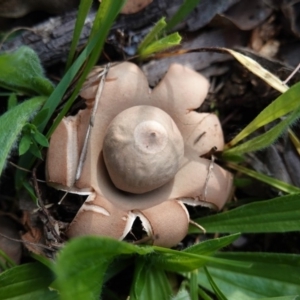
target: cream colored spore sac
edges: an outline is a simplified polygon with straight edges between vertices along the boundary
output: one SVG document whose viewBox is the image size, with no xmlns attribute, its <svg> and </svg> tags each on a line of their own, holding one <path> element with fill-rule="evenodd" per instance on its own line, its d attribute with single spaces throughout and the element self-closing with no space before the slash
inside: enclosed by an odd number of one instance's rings
<svg viewBox="0 0 300 300">
<path fill-rule="evenodd" d="M 142 105 L 140 106 L 135 106 L 125 110 L 114 118 L 107 129 L 103 146 L 103 153 L 106 166 L 111 179 L 117 188 L 124 191 L 138 194 L 147 192 L 157 188 L 172 180 L 179 168 L 184 154 L 184 144 L 183 139 L 176 125 L 170 116 L 162 110 L 156 107 Z"/>
</svg>

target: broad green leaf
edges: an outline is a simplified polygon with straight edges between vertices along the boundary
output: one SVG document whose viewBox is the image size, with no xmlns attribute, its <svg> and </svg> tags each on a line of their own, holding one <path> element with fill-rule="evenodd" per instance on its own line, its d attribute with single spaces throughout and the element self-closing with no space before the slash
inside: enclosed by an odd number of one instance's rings
<svg viewBox="0 0 300 300">
<path fill-rule="evenodd" d="M 0 171 L 0 175 L 2 172 L 6 161 L 9 155 L 11 150 L 16 143 L 19 136 L 21 132 L 23 127 L 32 117 L 45 101 L 45 97 L 37 97 L 27 100 L 13 108 L 8 111 L 0 117 Z"/>
<path fill-rule="evenodd" d="M 240 141 L 259 128 L 277 119 L 282 117 L 298 108 L 299 108 L 300 83 L 296 83 L 295 85 L 288 89 L 285 93 L 281 95 L 269 105 L 251 122 L 231 141 L 228 143 L 227 148 L 232 147 Z"/>
<path fill-rule="evenodd" d="M 23 155 L 25 153 L 29 150 L 31 143 L 31 136 L 30 136 L 26 134 L 24 135 L 23 135 L 20 141 L 19 146 L 19 156 Z"/>
<path fill-rule="evenodd" d="M 49 143 L 47 138 L 41 133 L 37 130 L 34 134 L 33 136 L 36 142 L 42 146 L 45 147 L 49 147 Z"/>
<path fill-rule="evenodd" d="M 57 276 L 55 286 L 59 291 L 62 300 L 66 300 L 83 299 L 87 300 L 92 299 L 98 299 L 101 292 L 104 276 L 110 263 L 115 256 L 123 254 L 134 254 L 145 255 L 154 251 L 151 247 L 140 247 L 127 243 L 104 237 L 81 237 L 70 241 L 61 251 L 58 256 L 56 264 L 54 268 Z"/>
<path fill-rule="evenodd" d="M 139 54 L 144 51 L 143 50 L 156 40 L 159 39 L 160 35 L 162 31 L 166 26 L 167 24 L 165 20 L 165 17 L 163 17 L 157 22 L 151 30 L 145 37 L 139 45 L 137 51 Z"/>
<path fill-rule="evenodd" d="M 53 86 L 51 82 L 44 77 L 44 72 L 41 66 L 39 59 L 37 55 L 31 48 L 22 45 L 19 49 L 12 53 L 5 53 L 0 55 L 0 86 L 13 91 L 18 92 L 24 93 L 30 95 L 35 95 L 35 94 L 47 96 L 51 94 L 53 90 Z"/>
<path fill-rule="evenodd" d="M 247 253 L 229 252 L 227 253 L 217 253 L 216 257 L 251 263 L 251 267 L 247 268 L 243 268 L 231 266 L 218 266 L 213 263 L 208 263 L 207 267 L 211 276 L 218 287 L 229 300 L 239 300 L 270 297 L 293 296 L 300 294 L 299 276 L 300 272 L 300 256 L 291 254 L 265 253 Z M 203 270 L 199 270 L 198 279 L 200 285 L 212 291 L 212 289 Z"/>
<path fill-rule="evenodd" d="M 236 164 L 232 163 L 227 163 L 228 167 L 237 171 L 245 174 L 255 179 L 265 183 L 279 190 L 289 194 L 300 193 L 300 188 L 297 187 L 289 184 L 277 179 L 263 174 L 258 172 Z"/>
<path fill-rule="evenodd" d="M 232 148 L 226 150 L 224 153 L 225 157 L 227 153 L 236 155 L 240 155 L 249 152 L 251 152 L 263 149 L 269 146 L 275 142 L 285 131 L 288 127 L 294 123 L 299 117 L 300 107 L 283 120 L 266 132 L 243 143 L 239 145 Z"/>
<path fill-rule="evenodd" d="M 18 102 L 17 97 L 15 93 L 11 93 L 8 99 L 7 111 L 8 110 L 9 110 L 14 107 L 17 106 Z"/>
<path fill-rule="evenodd" d="M 0 274 L 0 294 L 1 300 L 31 300 L 35 299 L 52 300 L 59 300 L 57 293 L 54 291 L 50 291 L 48 287 L 54 279 L 54 275 L 48 268 L 43 265 L 39 263 L 30 263 L 11 268 L 7 270 Z"/>
<path fill-rule="evenodd" d="M 213 233 L 217 232 L 222 233 L 247 232 L 248 233 L 271 232 L 279 232 L 300 231 L 300 193 L 291 195 L 279 197 L 269 200 L 261 201 L 248 204 L 242 206 L 231 210 L 214 215 L 193 220 L 205 228 L 208 233 Z M 190 227 L 190 233 L 201 231 L 195 227 Z"/>
<path fill-rule="evenodd" d="M 187 17 L 198 4 L 201 1 L 199 0 L 185 0 L 183 4 L 181 5 L 177 11 L 168 22 L 167 26 L 164 30 L 169 31 L 177 25 Z"/>
<path fill-rule="evenodd" d="M 147 300 L 170 299 L 172 294 L 172 290 L 170 284 L 164 270 L 158 269 L 156 265 L 152 263 L 151 259 L 146 259 L 138 258 L 136 263 L 135 270 L 134 279 L 131 287 L 130 298 L 132 300 L 138 300 L 142 299 Z"/>
<path fill-rule="evenodd" d="M 147 57 L 152 54 L 157 52 L 164 51 L 172 47 L 179 45 L 182 39 L 180 35 L 176 32 L 176 33 L 171 34 L 156 41 L 155 41 L 146 47 L 142 49 L 141 50 L 139 54 L 142 59 Z"/>
</svg>

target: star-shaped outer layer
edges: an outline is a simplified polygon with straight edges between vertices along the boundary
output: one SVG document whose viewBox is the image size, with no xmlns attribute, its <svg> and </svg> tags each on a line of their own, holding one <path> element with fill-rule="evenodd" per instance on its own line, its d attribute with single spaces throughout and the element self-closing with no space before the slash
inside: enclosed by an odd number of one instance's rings
<svg viewBox="0 0 300 300">
<path fill-rule="evenodd" d="M 214 147 L 222 151 L 224 144 L 222 131 L 218 118 L 213 114 L 195 112 L 204 100 L 208 91 L 208 82 L 204 77 L 189 68 L 176 64 L 171 65 L 167 73 L 158 85 L 153 90 L 149 89 L 147 79 L 141 70 L 134 64 L 126 62 L 112 67 L 109 71 L 99 103 L 91 133 L 86 156 L 81 176 L 75 183 L 75 173 L 89 122 L 99 81 L 90 85 L 91 78 L 87 80 L 87 87 L 82 91 L 81 96 L 86 99 L 88 108 L 80 111 L 77 115 L 64 118 L 52 136 L 47 158 L 47 180 L 50 185 L 74 193 L 89 194 L 88 198 L 80 209 L 67 232 L 69 237 L 90 234 L 109 236 L 122 240 L 130 230 L 135 218 L 139 217 L 147 233 L 153 240 L 153 244 L 168 247 L 174 246 L 184 238 L 187 233 L 189 221 L 189 215 L 182 201 L 186 201 L 193 205 L 203 205 L 218 209 L 222 208 L 229 196 L 232 186 L 232 175 L 214 163 L 211 169 L 211 160 L 199 157 L 210 151 Z M 115 188 L 109 177 L 103 160 L 102 149 L 106 129 L 115 116 L 124 110 L 137 105 L 155 106 L 163 110 L 171 116 L 181 133 L 185 144 L 184 151 L 184 157 L 179 170 L 171 181 L 159 188 L 143 194 L 133 194 L 125 193 Z"/>
</svg>

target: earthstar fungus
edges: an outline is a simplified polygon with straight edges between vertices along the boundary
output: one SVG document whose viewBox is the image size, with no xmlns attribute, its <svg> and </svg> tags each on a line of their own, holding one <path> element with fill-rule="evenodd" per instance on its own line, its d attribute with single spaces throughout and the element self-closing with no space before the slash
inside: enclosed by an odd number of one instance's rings
<svg viewBox="0 0 300 300">
<path fill-rule="evenodd" d="M 196 112 L 204 100 L 208 90 L 208 82 L 204 77 L 189 68 L 176 64 L 171 65 L 167 73 L 158 85 L 153 90 L 149 89 L 147 79 L 141 70 L 132 63 L 125 62 L 116 65 L 109 70 L 93 123 L 80 179 L 75 180 L 75 175 L 81 151 L 89 124 L 100 80 L 93 82 L 91 75 L 82 91 L 81 96 L 86 100 L 87 108 L 78 112 L 77 115 L 64 118 L 52 136 L 47 157 L 47 180 L 49 185 L 72 193 L 89 194 L 87 199 L 68 228 L 67 235 L 71 238 L 77 236 L 91 234 L 107 236 L 122 239 L 128 234 L 136 218 L 140 219 L 144 229 L 154 245 L 172 247 L 182 240 L 187 233 L 189 222 L 189 214 L 184 204 L 205 206 L 216 209 L 221 209 L 229 197 L 232 186 L 232 178 L 231 174 L 202 156 L 215 147 L 221 151 L 224 146 L 223 134 L 218 118 L 213 114 Z"/>
</svg>

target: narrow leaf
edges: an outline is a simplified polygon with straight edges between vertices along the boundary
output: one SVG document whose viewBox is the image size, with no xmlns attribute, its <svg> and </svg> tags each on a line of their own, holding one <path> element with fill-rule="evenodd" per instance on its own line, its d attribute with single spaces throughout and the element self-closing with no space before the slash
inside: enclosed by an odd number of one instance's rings
<svg viewBox="0 0 300 300">
<path fill-rule="evenodd" d="M 251 122 L 231 141 L 228 143 L 227 147 L 232 147 L 240 141 L 259 128 L 287 114 L 292 111 L 293 111 L 299 107 L 298 103 L 300 90 L 300 83 L 296 83 L 295 85 L 288 89 L 285 93 L 281 95 L 269 105 Z"/>
<path fill-rule="evenodd" d="M 208 280 L 218 300 L 227 300 L 227 299 L 223 293 L 221 291 L 216 284 L 213 279 L 206 267 L 204 267 L 204 270 Z"/>
<path fill-rule="evenodd" d="M 224 50 L 231 54 L 234 57 L 251 72 L 259 77 L 272 87 L 278 91 L 282 93 L 285 93 L 289 88 L 286 84 L 282 82 L 279 78 L 264 68 L 254 60 L 251 58 L 231 49 L 227 49 L 225 48 Z"/>
<path fill-rule="evenodd" d="M 78 43 L 80 38 L 81 32 L 84 26 L 85 20 L 93 2 L 92 0 L 83 0 L 85 1 L 80 1 L 80 3 L 77 16 L 72 40 L 66 66 L 67 71 L 71 65 L 72 62 L 76 51 L 76 47 Z"/>
<path fill-rule="evenodd" d="M 157 52 L 164 51 L 172 47 L 179 45 L 182 39 L 180 35 L 176 32 L 167 36 L 156 41 L 155 41 L 148 46 L 143 49 L 141 49 L 140 55 L 142 59 L 147 57 L 152 54 Z"/>
<path fill-rule="evenodd" d="M 177 251 L 170 249 L 163 248 L 154 246 L 156 254 L 151 256 L 151 259 L 156 262 L 157 266 L 162 269 L 175 272 L 189 272 L 199 268 L 206 264 L 207 261 L 214 260 L 215 262 L 215 258 L 211 256 L 214 252 L 229 244 L 235 240 L 238 236 L 238 234 L 207 241 L 202 243 L 192 246 L 188 248 L 183 251 Z M 227 261 L 218 261 L 218 263 L 223 263 L 227 264 Z M 248 267 L 245 264 L 244 267 Z"/>
<path fill-rule="evenodd" d="M 139 45 L 138 48 L 138 52 L 139 54 L 148 46 L 160 37 L 160 34 L 167 24 L 164 17 L 157 22 L 151 30 L 145 37 Z"/>
<path fill-rule="evenodd" d="M 283 192 L 291 194 L 296 193 L 300 193 L 300 188 L 297 187 L 289 184 L 277 179 L 263 174 L 245 167 L 232 163 L 228 163 L 227 161 L 227 166 L 230 168 L 247 175 L 255 179 L 265 183 Z M 226 157 L 227 156 L 223 157 L 226 158 Z"/>
<path fill-rule="evenodd" d="M 235 147 L 225 150 L 224 155 L 227 153 L 233 155 L 241 155 L 248 152 L 251 152 L 263 149 L 271 145 L 283 134 L 285 130 L 299 118 L 300 108 L 299 106 L 296 110 L 283 120 L 266 132 L 243 143 Z"/>
<path fill-rule="evenodd" d="M 47 100 L 43 108 L 44 109 L 48 109 L 49 114 L 38 127 L 39 131 L 43 132 L 49 120 L 63 97 L 63 96 L 71 83 L 88 57 L 91 56 L 84 69 L 79 79 L 76 84 L 75 89 L 73 93 L 57 117 L 47 133 L 45 137 L 49 138 L 67 112 L 70 108 L 77 97 L 87 75 L 96 63 L 101 52 L 107 35 L 113 23 L 113 22 L 122 6 L 126 2 L 123 0 L 103 0 L 97 15 L 100 15 L 95 22 L 97 22 L 98 28 L 95 34 L 90 40 L 86 47 L 68 70 L 56 88 Z M 30 169 L 36 159 L 31 155 L 24 155 L 19 161 L 20 166 L 26 169 Z M 15 184 L 17 188 L 21 187 L 26 175 L 23 171 L 17 170 L 15 178 Z"/>
<path fill-rule="evenodd" d="M 185 249 L 183 252 L 188 253 L 200 254 L 204 255 L 208 255 L 213 253 L 229 245 L 237 239 L 240 235 L 239 233 L 218 238 L 212 239 L 196 244 Z"/>
<path fill-rule="evenodd" d="M 228 299 L 237 300 L 271 297 L 294 296 L 300 294 L 299 276 L 300 270 L 300 259 L 299 255 L 286 254 L 258 253 L 251 253 L 226 252 L 216 254 L 216 257 L 230 259 L 236 261 L 241 261 L 250 263 L 252 267 L 246 268 L 222 266 L 217 266 L 213 263 L 208 263 L 207 268 L 215 283 Z M 198 283 L 202 286 L 212 291 L 211 287 L 203 271 L 199 271 L 198 278 Z"/>
<path fill-rule="evenodd" d="M 167 26 L 164 30 L 169 31 L 186 18 L 198 4 L 201 1 L 199 0 L 185 0 L 183 4 L 182 4 L 174 15 L 168 22 Z"/>
<path fill-rule="evenodd" d="M 242 206 L 222 213 L 194 220 L 195 221 L 205 228 L 208 233 L 213 233 L 217 232 L 222 233 L 246 232 L 248 233 L 271 232 L 279 232 L 300 231 L 300 225 L 299 221 L 300 215 L 300 194 L 295 194 L 293 195 L 279 197 L 269 200 L 261 201 L 248 204 Z M 190 232 L 199 232 L 200 230 L 194 227 L 190 227 Z"/>
<path fill-rule="evenodd" d="M 11 150 L 16 143 L 17 139 L 21 132 L 23 127 L 30 119 L 33 115 L 41 106 L 44 103 L 45 99 L 44 97 L 37 97 L 27 100 L 15 107 L 8 111 L 0 117 L 0 166 L 0 174 L 1 174 L 5 165 L 6 160 L 8 157 Z"/>
</svg>

